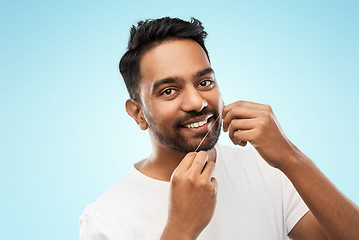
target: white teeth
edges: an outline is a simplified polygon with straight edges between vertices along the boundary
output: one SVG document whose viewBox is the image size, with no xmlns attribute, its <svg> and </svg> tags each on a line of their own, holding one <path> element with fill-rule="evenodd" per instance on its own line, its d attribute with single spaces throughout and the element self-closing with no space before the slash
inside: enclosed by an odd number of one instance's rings
<svg viewBox="0 0 359 240">
<path fill-rule="evenodd" d="M 187 128 L 193 128 L 202 126 L 206 124 L 207 122 L 207 118 L 206 120 L 195 123 L 187 124 L 184 126 Z"/>
</svg>

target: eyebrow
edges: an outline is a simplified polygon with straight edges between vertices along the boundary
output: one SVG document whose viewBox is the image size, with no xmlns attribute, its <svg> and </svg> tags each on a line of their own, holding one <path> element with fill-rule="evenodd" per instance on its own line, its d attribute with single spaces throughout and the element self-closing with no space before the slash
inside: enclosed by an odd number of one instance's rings
<svg viewBox="0 0 359 240">
<path fill-rule="evenodd" d="M 201 77 L 208 74 L 213 73 L 214 73 L 214 70 L 211 68 L 206 68 L 206 69 L 199 71 L 196 75 L 196 77 Z"/>
</svg>

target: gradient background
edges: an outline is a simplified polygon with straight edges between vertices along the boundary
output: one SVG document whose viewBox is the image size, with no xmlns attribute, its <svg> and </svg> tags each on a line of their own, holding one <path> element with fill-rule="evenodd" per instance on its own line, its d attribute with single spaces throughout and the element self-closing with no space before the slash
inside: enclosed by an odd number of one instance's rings
<svg viewBox="0 0 359 240">
<path fill-rule="evenodd" d="M 0 239 L 78 239 L 78 219 L 85 207 L 121 178 L 132 164 L 150 155 L 151 147 L 147 133 L 140 130 L 132 119 L 125 112 L 124 103 L 128 95 L 118 69 L 119 59 L 125 51 L 131 25 L 142 19 L 169 16 L 187 19 L 191 16 L 201 19 L 209 34 L 207 45 L 224 99 L 226 104 L 239 100 L 246 100 L 270 104 L 289 139 L 311 158 L 339 189 L 358 204 L 359 166 L 357 152 L 359 130 L 358 123 L 359 112 L 358 79 L 359 54 L 358 41 L 359 5 L 357 1 L 232 1 L 179 1 L 172 3 L 165 1 L 129 3 L 118 1 L 12 1 L 2 1 L 0 7 L 1 39 L 0 86 L 0 157 L 1 161 L 0 174 L 1 198 Z M 220 142 L 231 145 L 227 134 L 222 134 Z"/>
</svg>

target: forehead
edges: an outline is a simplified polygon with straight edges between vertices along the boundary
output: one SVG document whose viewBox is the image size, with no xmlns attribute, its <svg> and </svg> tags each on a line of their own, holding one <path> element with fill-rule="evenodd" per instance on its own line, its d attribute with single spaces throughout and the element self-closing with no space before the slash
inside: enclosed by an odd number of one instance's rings
<svg viewBox="0 0 359 240">
<path fill-rule="evenodd" d="M 210 67 L 210 64 L 206 54 L 200 45 L 193 40 L 186 39 L 174 40 L 165 41 L 145 52 L 140 62 L 141 82 L 147 85 L 151 85 L 155 80 L 172 77 L 187 79 L 195 75 L 202 70 Z"/>
</svg>

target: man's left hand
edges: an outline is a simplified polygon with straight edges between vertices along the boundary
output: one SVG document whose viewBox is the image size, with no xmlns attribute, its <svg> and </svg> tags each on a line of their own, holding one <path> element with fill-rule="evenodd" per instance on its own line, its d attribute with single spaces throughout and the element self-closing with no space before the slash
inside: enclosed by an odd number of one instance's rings
<svg viewBox="0 0 359 240">
<path fill-rule="evenodd" d="M 272 166 L 280 169 L 288 164 L 291 157 L 295 151 L 293 145 L 287 138 L 281 128 L 270 106 L 246 101 L 239 101 L 228 105 L 223 110 L 223 128 L 225 132 L 229 131 L 229 136 L 233 143 L 237 145 L 244 146 L 249 142 L 255 147 L 258 152 L 267 163 Z"/>
</svg>

